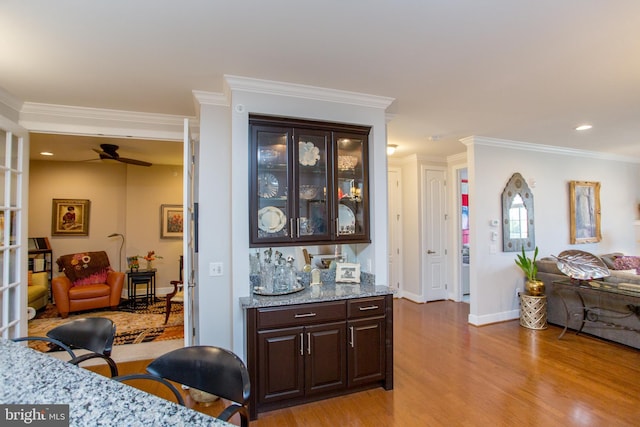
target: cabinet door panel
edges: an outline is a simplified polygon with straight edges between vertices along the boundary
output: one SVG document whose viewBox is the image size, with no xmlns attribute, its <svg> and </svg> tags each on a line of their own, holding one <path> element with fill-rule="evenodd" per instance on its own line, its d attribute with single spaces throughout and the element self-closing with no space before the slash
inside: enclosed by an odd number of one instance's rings
<svg viewBox="0 0 640 427">
<path fill-rule="evenodd" d="M 336 132 L 334 136 L 335 144 L 335 197 L 338 202 L 335 211 L 336 224 L 335 237 L 339 240 L 348 240 L 369 241 L 369 216 L 368 207 L 369 203 L 368 174 L 368 141 L 366 135 L 352 133 Z"/>
<path fill-rule="evenodd" d="M 283 127 L 252 126 L 251 130 L 253 143 L 251 147 L 251 167 L 252 175 L 250 189 L 250 200 L 252 241 L 264 243 L 274 242 L 291 239 L 293 224 L 291 220 L 292 214 L 290 195 L 290 188 L 292 184 L 289 160 L 290 154 L 290 141 L 292 137 L 292 129 Z"/>
<path fill-rule="evenodd" d="M 306 393 L 310 395 L 327 391 L 346 388 L 346 322 L 340 322 L 307 327 L 305 331 L 307 343 L 305 363 L 306 363 Z"/>
<path fill-rule="evenodd" d="M 258 332 L 258 370 L 259 374 L 258 393 L 258 403 L 264 403 L 271 402 L 298 397 L 304 395 L 304 377 L 303 334 L 303 327 L 291 328 Z"/>
<path fill-rule="evenodd" d="M 382 380 L 385 375 L 385 321 L 384 317 L 379 317 L 352 321 L 348 322 L 349 332 L 349 387 L 351 387 Z"/>
<path fill-rule="evenodd" d="M 294 131 L 294 147 L 295 185 L 298 189 L 298 195 L 296 226 L 296 238 L 300 241 L 330 240 L 330 208 L 327 190 L 330 186 L 330 170 L 328 161 L 331 157 L 330 139 L 331 133 L 327 131 L 296 129 Z"/>
</svg>

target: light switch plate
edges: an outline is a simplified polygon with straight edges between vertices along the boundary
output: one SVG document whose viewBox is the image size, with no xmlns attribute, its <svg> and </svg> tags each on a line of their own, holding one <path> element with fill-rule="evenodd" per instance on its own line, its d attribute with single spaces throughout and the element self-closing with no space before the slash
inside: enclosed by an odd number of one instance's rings
<svg viewBox="0 0 640 427">
<path fill-rule="evenodd" d="M 223 263 L 221 262 L 211 262 L 209 265 L 209 276 L 222 276 L 223 274 Z"/>
</svg>

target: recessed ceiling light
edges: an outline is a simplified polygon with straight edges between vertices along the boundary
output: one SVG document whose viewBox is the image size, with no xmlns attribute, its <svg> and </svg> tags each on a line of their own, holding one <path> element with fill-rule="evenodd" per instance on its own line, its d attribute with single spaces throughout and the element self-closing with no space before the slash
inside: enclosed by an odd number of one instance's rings
<svg viewBox="0 0 640 427">
<path fill-rule="evenodd" d="M 579 131 L 586 130 L 588 130 L 592 128 L 592 125 L 586 124 L 578 126 L 575 129 Z"/>
<path fill-rule="evenodd" d="M 49 152 L 43 151 L 45 152 L 40 152 L 40 155 L 47 156 L 51 156 L 55 155 L 51 152 Z"/>
</svg>

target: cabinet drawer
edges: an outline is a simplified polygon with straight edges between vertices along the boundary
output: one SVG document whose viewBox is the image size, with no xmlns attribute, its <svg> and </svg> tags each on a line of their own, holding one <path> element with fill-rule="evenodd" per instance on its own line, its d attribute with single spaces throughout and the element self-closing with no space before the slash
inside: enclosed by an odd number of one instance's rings
<svg viewBox="0 0 640 427">
<path fill-rule="evenodd" d="M 372 297 L 370 298 L 363 298 L 351 300 L 348 300 L 347 305 L 347 313 L 349 319 L 385 315 L 385 297 Z"/>
<path fill-rule="evenodd" d="M 282 307 L 260 308 L 257 314 L 257 328 L 262 329 L 291 326 L 299 326 L 329 321 L 346 320 L 346 306 L 344 301 L 331 302 L 314 304 L 304 304 Z"/>
</svg>

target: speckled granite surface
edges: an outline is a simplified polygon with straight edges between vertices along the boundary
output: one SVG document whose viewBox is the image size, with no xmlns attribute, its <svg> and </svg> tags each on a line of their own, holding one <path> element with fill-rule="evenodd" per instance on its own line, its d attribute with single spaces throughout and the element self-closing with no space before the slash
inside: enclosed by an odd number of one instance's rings
<svg viewBox="0 0 640 427">
<path fill-rule="evenodd" d="M 233 425 L 217 419 L 102 376 L 0 337 L 0 404 L 69 404 L 69 425 L 82 427 L 93 426 L 231 426 Z"/>
<path fill-rule="evenodd" d="M 363 272 L 361 275 L 361 284 L 335 284 L 335 271 L 327 270 L 322 270 L 321 275 L 322 285 L 309 285 L 309 273 L 300 273 L 301 281 L 305 286 L 303 290 L 291 294 L 275 296 L 265 296 L 253 294 L 249 297 L 240 297 L 240 303 L 243 308 L 251 308 L 288 305 L 340 300 L 373 296 L 393 294 L 394 290 L 386 286 L 376 286 L 374 276 Z M 251 286 L 255 285 L 255 278 L 251 278 Z"/>
</svg>

